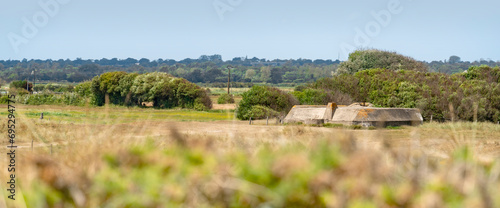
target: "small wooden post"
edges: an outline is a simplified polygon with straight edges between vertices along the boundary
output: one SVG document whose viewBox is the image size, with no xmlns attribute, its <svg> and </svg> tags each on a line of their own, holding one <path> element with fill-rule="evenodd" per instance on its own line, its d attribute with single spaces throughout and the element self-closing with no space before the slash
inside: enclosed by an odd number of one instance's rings
<svg viewBox="0 0 500 208">
<path fill-rule="evenodd" d="M 34 140 L 32 138 L 31 147 L 32 152 L 34 147 L 33 145 L 34 141 Z"/>
<path fill-rule="evenodd" d="M 267 116 L 266 123 L 266 125 L 269 125 L 269 116 Z"/>
<path fill-rule="evenodd" d="M 252 118 L 250 116 L 249 125 L 253 124 L 252 123 Z"/>
<path fill-rule="evenodd" d="M 43 119 L 43 113 L 42 111 L 40 118 L 42 121 Z"/>
<path fill-rule="evenodd" d="M 430 121 L 431 123 L 433 119 L 433 115 L 431 115 Z"/>
</svg>

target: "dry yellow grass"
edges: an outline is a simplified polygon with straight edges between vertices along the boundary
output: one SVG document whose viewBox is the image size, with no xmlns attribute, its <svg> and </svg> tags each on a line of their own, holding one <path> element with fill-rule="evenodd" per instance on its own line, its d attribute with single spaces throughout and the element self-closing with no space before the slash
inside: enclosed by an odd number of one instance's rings
<svg viewBox="0 0 500 208">
<path fill-rule="evenodd" d="M 297 126 L 265 125 L 265 121 L 258 121 L 253 125 L 249 125 L 247 121 L 223 120 L 209 122 L 162 120 L 154 117 L 159 113 L 154 110 L 145 110 L 139 117 L 129 116 L 125 118 L 113 117 L 114 114 L 131 115 L 131 111 L 142 111 L 137 109 L 115 108 L 89 108 L 42 106 L 43 107 L 19 106 L 20 113 L 42 108 L 46 111 L 56 111 L 71 115 L 100 115 L 96 116 L 70 117 L 62 120 L 46 118 L 41 120 L 19 113 L 17 128 L 19 150 L 18 173 L 20 179 L 21 193 L 33 194 L 32 190 L 44 190 L 36 188 L 40 182 L 58 190 L 69 190 L 67 198 L 77 206 L 90 207 L 104 202 L 88 193 L 94 185 L 92 180 L 108 167 L 106 160 L 107 155 L 117 155 L 124 164 L 135 163 L 136 158 L 128 154 L 131 147 L 144 146 L 153 142 L 154 149 L 146 157 L 147 163 L 169 166 L 175 162 L 161 155 L 157 150 L 168 149 L 179 145 L 188 147 L 216 158 L 236 152 L 244 153 L 249 159 L 258 158 L 263 148 L 269 148 L 268 151 L 279 152 L 297 146 L 302 150 L 280 156 L 274 160 L 275 166 L 269 170 L 274 176 L 287 177 L 287 172 L 292 172 L 311 165 L 307 155 L 318 151 L 324 141 L 332 142 L 339 147 L 349 162 L 341 166 L 341 173 L 320 172 L 311 182 L 311 190 L 322 190 L 327 187 L 351 186 L 345 196 L 335 195 L 329 203 L 333 208 L 344 203 L 342 197 L 365 197 L 374 201 L 384 197 L 372 189 L 376 187 L 383 189 L 387 177 L 397 181 L 395 191 L 400 204 L 412 200 L 413 205 L 424 207 L 444 205 L 443 199 L 434 192 L 425 192 L 417 199 L 411 199 L 417 188 L 412 185 L 411 180 L 421 180 L 417 183 L 430 183 L 434 180 L 440 180 L 459 188 L 464 198 L 471 197 L 466 203 L 471 206 L 482 206 L 490 199 L 473 197 L 478 189 L 484 186 L 485 173 L 475 167 L 463 166 L 450 160 L 463 146 L 468 146 L 474 160 L 479 164 L 486 164 L 492 167 L 491 171 L 500 171 L 500 165 L 495 162 L 500 155 L 500 127 L 494 124 L 482 123 L 470 123 L 426 124 L 420 127 L 410 127 L 394 130 L 355 130 L 340 128 L 322 128 L 306 126 Z M 13 204 L 4 198 L 0 202 L 0 206 L 9 205 L 26 207 L 22 199 Z M 6 121 L 4 118 L 1 125 L 2 144 L 6 146 Z M 184 204 L 187 206 L 197 206 L 205 203 L 195 197 Z M 226 173 L 221 170 L 214 170 L 213 174 L 221 177 Z M 469 169 L 470 175 L 462 177 L 458 172 Z M 341 177 L 343 181 L 332 185 L 335 177 Z M 0 175 L 3 180 L 7 178 L 6 171 L 2 171 Z M 1 160 L 0 167 L 6 167 L 6 160 Z M 490 178 L 494 184 L 498 184 L 498 178 Z M 236 184 L 243 183 L 241 179 L 235 178 Z M 233 167 L 227 167 L 229 172 L 236 171 Z M 31 139 L 36 147 L 31 151 Z M 407 179 L 398 179 L 398 175 Z M 1 149 L 4 155 L 6 149 Z M 417 173 L 411 171 L 423 171 Z"/>
</svg>

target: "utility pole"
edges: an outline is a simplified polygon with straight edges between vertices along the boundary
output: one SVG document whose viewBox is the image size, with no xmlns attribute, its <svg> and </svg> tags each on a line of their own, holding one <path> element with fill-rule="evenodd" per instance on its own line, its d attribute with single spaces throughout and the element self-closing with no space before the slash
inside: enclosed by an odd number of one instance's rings
<svg viewBox="0 0 500 208">
<path fill-rule="evenodd" d="M 228 85 L 227 83 L 228 91 L 228 95 L 230 95 L 230 80 L 231 70 L 231 66 L 228 66 L 228 73 L 229 71 L 228 76 Z"/>
<path fill-rule="evenodd" d="M 31 93 L 35 92 L 34 91 L 34 80 L 33 78 L 33 83 L 32 92 Z M 27 82 L 27 88 L 29 88 L 29 82 Z M 31 74 L 34 75 L 34 71 L 33 69 Z M 28 78 L 27 80 L 29 80 Z M 29 91 L 29 90 L 28 89 L 28 91 Z"/>
<path fill-rule="evenodd" d="M 29 91 L 29 74 L 26 78 L 26 85 L 27 83 L 26 90 L 29 92 L 27 93 L 31 93 Z M 28 67 L 28 72 L 30 68 L 31 70 L 31 64 L 29 64 Z M 33 75 L 33 72 L 32 73 Z"/>
</svg>

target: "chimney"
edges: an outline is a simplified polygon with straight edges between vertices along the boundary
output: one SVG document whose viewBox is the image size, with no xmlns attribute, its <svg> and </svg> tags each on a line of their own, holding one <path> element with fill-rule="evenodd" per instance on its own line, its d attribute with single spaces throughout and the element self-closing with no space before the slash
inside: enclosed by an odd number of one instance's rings
<svg viewBox="0 0 500 208">
<path fill-rule="evenodd" d="M 328 119 L 328 121 L 332 119 L 335 112 L 337 108 L 337 104 L 332 102 L 333 103 L 328 103 L 327 108 L 326 106 L 325 118 L 327 121 Z"/>
</svg>

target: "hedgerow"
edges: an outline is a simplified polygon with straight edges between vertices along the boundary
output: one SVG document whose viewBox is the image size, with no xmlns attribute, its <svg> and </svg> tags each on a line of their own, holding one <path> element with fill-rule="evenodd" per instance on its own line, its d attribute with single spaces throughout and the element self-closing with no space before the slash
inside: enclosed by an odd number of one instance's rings
<svg viewBox="0 0 500 208">
<path fill-rule="evenodd" d="M 19 103 L 29 105 L 63 105 L 80 106 L 84 106 L 88 104 L 87 101 L 88 99 L 79 95 L 76 93 L 53 94 L 51 93 L 41 93 L 39 94 L 34 94 L 18 95 L 15 99 L 16 103 Z"/>
</svg>

